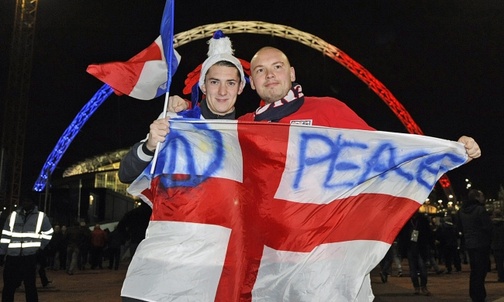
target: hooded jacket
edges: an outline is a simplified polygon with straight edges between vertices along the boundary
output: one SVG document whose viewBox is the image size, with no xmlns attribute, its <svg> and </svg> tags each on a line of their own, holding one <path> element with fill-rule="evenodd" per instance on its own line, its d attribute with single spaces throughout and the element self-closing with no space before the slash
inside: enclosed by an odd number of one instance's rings
<svg viewBox="0 0 504 302">
<path fill-rule="evenodd" d="M 486 248 L 490 248 L 490 246 L 492 235 L 492 222 L 489 214 L 483 205 L 476 200 L 469 200 L 462 208 L 459 212 L 460 225 L 462 233 L 465 239 L 465 244 L 467 249 Z"/>
</svg>

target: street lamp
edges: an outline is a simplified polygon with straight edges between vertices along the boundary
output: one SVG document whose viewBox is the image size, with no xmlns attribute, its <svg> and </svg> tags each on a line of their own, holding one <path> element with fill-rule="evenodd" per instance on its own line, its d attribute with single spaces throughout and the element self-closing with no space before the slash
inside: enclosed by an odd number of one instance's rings
<svg viewBox="0 0 504 302">
<path fill-rule="evenodd" d="M 465 180 L 466 184 L 466 189 L 470 189 L 472 186 L 472 184 L 469 179 L 466 178 Z"/>
</svg>

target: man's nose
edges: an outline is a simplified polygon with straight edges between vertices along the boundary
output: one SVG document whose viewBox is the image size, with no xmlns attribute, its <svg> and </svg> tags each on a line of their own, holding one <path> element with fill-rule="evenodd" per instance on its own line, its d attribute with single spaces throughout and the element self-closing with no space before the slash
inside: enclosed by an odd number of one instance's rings
<svg viewBox="0 0 504 302">
<path fill-rule="evenodd" d="M 273 78 L 275 76 L 273 72 L 269 70 L 266 70 L 266 78 Z"/>
</svg>

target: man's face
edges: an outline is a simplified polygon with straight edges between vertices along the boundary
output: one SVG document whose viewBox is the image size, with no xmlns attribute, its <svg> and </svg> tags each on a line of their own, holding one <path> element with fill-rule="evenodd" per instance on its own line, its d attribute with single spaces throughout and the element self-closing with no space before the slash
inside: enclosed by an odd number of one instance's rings
<svg viewBox="0 0 504 302">
<path fill-rule="evenodd" d="M 295 79 L 295 72 L 293 67 L 291 67 L 287 58 L 282 52 L 277 49 L 271 48 L 266 48 L 259 51 L 251 60 L 251 85 L 252 89 L 256 90 L 258 95 L 267 103 L 272 103 L 281 99 L 286 96 L 292 86 L 292 83 Z"/>
<path fill-rule="evenodd" d="M 202 90 L 206 95 L 206 101 L 209 108 L 212 113 L 220 115 L 231 113 L 233 111 L 238 95 L 242 93 L 243 88 L 240 84 L 240 77 L 238 69 L 235 67 L 222 66 L 218 65 L 213 65 L 207 72 Z"/>
<path fill-rule="evenodd" d="M 32 200 L 26 199 L 22 201 L 22 207 L 25 211 L 29 211 L 34 209 L 35 205 L 35 204 Z"/>
</svg>

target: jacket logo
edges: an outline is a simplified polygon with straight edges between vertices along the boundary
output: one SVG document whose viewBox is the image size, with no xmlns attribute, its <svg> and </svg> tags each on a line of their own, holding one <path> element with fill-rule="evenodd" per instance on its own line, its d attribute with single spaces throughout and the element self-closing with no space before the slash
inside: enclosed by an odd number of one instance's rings
<svg viewBox="0 0 504 302">
<path fill-rule="evenodd" d="M 311 126 L 313 122 L 311 119 L 306 119 L 308 120 L 291 120 L 290 123 L 292 125 L 302 125 Z"/>
</svg>

